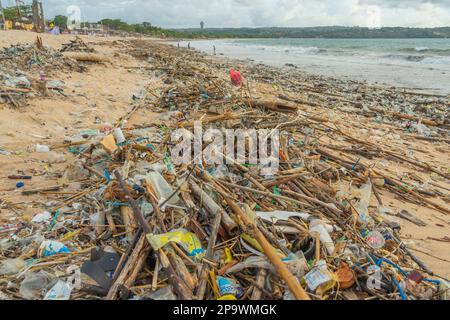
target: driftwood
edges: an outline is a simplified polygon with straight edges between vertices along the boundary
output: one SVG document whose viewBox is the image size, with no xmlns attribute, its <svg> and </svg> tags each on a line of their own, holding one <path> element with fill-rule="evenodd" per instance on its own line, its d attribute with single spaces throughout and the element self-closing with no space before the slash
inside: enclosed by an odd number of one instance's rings
<svg viewBox="0 0 450 320">
<path fill-rule="evenodd" d="M 146 238 L 146 234 L 142 234 L 138 242 L 134 248 L 124 267 L 120 273 L 117 279 L 111 287 L 106 298 L 109 300 L 113 300 L 117 299 L 117 295 L 122 287 L 128 289 L 132 286 L 144 264 L 145 260 L 146 260 L 151 248 Z"/>
<path fill-rule="evenodd" d="M 89 62 L 96 63 L 109 62 L 109 58 L 105 56 L 100 55 L 96 54 L 82 53 L 66 53 L 65 56 L 80 62 Z"/>
<path fill-rule="evenodd" d="M 151 249 L 145 236 L 152 231 L 151 230 L 148 224 L 145 220 L 136 202 L 132 197 L 125 185 L 120 173 L 116 170 L 115 175 L 123 192 L 126 194 L 128 201 L 129 201 L 136 219 L 140 225 L 144 232 L 130 257 L 129 261 L 120 274 L 127 274 L 136 275 L 141 269 L 143 265 L 142 263 L 146 258 Z M 169 277 L 169 281 L 182 299 L 192 299 L 193 297 L 192 292 L 187 287 L 185 283 L 177 274 L 172 264 L 175 261 L 172 260 L 160 249 L 158 253 L 159 258 L 167 272 Z M 108 295 L 109 299 L 115 299 L 119 288 L 122 284 L 119 280 L 123 280 L 123 284 L 131 286 L 135 279 L 125 280 L 127 276 L 119 276 L 117 281 L 113 286 Z M 153 199 L 152 204 L 156 215 L 159 216 L 159 207 Z M 135 256 L 142 257 L 139 259 L 131 260 Z M 148 251 L 141 251 L 148 247 Z M 142 243 L 142 248 L 138 245 Z M 152 199 L 154 198 L 150 197 L 148 198 Z M 143 259 L 142 256 L 146 256 Z M 127 266 L 131 266 L 128 269 Z"/>
<path fill-rule="evenodd" d="M 409 115 L 397 112 L 393 112 L 386 110 L 385 110 L 378 108 L 370 107 L 372 108 L 369 108 L 371 111 L 384 114 L 402 119 L 410 120 L 423 123 L 424 124 L 431 126 L 438 126 L 439 124 L 434 121 L 420 117 L 411 115 Z"/>
<path fill-rule="evenodd" d="M 291 103 L 285 102 L 285 101 L 263 100 L 261 100 L 253 99 L 249 101 L 252 106 L 262 107 L 272 111 L 280 112 L 285 113 L 295 113 L 298 109 L 298 105 Z"/>
<path fill-rule="evenodd" d="M 136 233 L 137 227 L 137 223 L 133 214 L 133 212 L 130 207 L 123 206 L 119 209 L 121 210 L 122 220 L 126 230 L 127 236 L 132 236 L 135 231 Z"/>
</svg>

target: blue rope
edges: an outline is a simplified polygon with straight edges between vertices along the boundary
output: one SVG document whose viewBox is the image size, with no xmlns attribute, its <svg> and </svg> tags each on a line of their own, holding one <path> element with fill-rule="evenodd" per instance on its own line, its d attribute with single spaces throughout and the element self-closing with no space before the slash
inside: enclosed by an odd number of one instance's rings
<svg viewBox="0 0 450 320">
<path fill-rule="evenodd" d="M 407 298 L 404 293 L 398 282 L 395 280 L 393 276 L 391 276 L 391 281 L 394 282 L 394 283 L 399 291 L 400 295 L 404 301 L 408 299 Z"/>
<path fill-rule="evenodd" d="M 401 267 L 397 265 L 393 262 L 385 258 L 383 258 L 377 259 L 375 256 L 371 255 L 375 258 L 377 267 L 378 266 L 381 267 L 382 262 L 385 262 L 389 264 L 397 269 L 401 272 L 403 276 L 408 277 L 409 275 L 408 273 L 404 271 Z M 439 285 L 442 283 L 440 282 L 442 281 L 425 278 L 424 277 L 423 281 Z"/>
</svg>

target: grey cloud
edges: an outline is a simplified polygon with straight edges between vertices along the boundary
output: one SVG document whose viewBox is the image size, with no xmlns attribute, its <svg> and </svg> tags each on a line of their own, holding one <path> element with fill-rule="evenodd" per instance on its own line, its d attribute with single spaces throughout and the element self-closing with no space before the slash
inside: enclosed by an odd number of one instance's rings
<svg viewBox="0 0 450 320">
<path fill-rule="evenodd" d="M 156 25 L 173 28 L 184 27 L 198 27 L 200 21 L 205 21 L 207 27 L 237 27 L 292 26 L 343 25 L 353 26 L 358 25 L 366 26 L 368 20 L 377 22 L 382 26 L 439 26 L 450 25 L 450 0 L 301 0 L 112 0 L 108 1 L 66 0 L 43 0 L 47 16 L 51 17 L 57 14 L 66 14 L 67 7 L 71 5 L 78 5 L 81 10 L 82 19 L 86 21 L 97 21 L 103 18 L 119 18 L 128 22 L 137 22 L 148 21 Z"/>
</svg>

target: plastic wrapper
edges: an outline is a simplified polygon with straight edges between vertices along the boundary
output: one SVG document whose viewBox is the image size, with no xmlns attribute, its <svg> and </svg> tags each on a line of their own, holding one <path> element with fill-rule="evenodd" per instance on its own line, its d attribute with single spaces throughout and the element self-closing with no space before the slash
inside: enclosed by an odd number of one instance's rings
<svg viewBox="0 0 450 320">
<path fill-rule="evenodd" d="M 256 212 L 256 215 L 262 219 L 269 222 L 275 223 L 280 220 L 285 221 L 289 220 L 289 218 L 294 217 L 298 217 L 302 219 L 303 220 L 307 221 L 310 216 L 309 214 L 305 213 L 294 212 L 280 211 L 275 211 L 271 212 Z"/>
<path fill-rule="evenodd" d="M 327 291 L 323 289 L 328 289 L 333 287 L 335 282 L 332 273 L 328 269 L 325 261 L 322 260 L 317 263 L 317 266 L 312 269 L 304 278 L 310 290 L 315 291 L 320 287 L 322 288 L 322 291 Z M 329 288 L 324 288 L 328 286 Z"/>
<path fill-rule="evenodd" d="M 170 184 L 166 181 L 162 175 L 157 172 L 150 172 L 146 177 L 147 182 L 149 182 L 159 198 L 159 202 L 162 203 L 168 199 L 172 195 L 174 191 Z M 180 200 L 176 194 L 168 202 L 168 204 L 173 205 L 177 205 Z M 160 208 L 163 209 L 165 208 Z"/>
<path fill-rule="evenodd" d="M 39 248 L 38 253 L 39 258 L 40 257 L 48 257 L 57 254 L 70 253 L 70 250 L 62 243 L 57 241 L 47 240 L 43 242 Z"/>
<path fill-rule="evenodd" d="M 243 289 L 238 282 L 233 279 L 218 276 L 216 280 L 218 287 L 221 298 L 222 297 L 230 295 L 236 297 L 237 299 L 241 298 L 244 294 L 244 290 Z"/>
<path fill-rule="evenodd" d="M 197 236 L 193 233 L 189 232 L 184 229 L 174 230 L 174 231 L 159 235 L 149 234 L 147 235 L 147 239 L 155 251 L 160 249 L 170 242 L 174 242 L 182 246 L 183 249 L 187 252 L 189 256 L 194 258 L 195 260 L 200 261 L 204 258 L 205 251 L 202 247 L 201 243 Z"/>
</svg>

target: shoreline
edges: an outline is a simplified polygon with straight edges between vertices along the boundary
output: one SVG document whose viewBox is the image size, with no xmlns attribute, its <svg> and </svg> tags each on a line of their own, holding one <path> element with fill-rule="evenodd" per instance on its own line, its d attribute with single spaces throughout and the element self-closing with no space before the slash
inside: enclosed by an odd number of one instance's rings
<svg viewBox="0 0 450 320">
<path fill-rule="evenodd" d="M 12 174 L 30 173 L 34 178 L 25 184 L 26 189 L 36 189 L 44 186 L 59 185 L 66 170 L 78 157 L 68 150 L 66 138 L 85 130 L 101 130 L 105 123 L 113 125 L 122 124 L 124 132 L 129 135 L 138 130 L 148 129 L 155 137 L 159 135 L 159 126 L 174 128 L 190 120 L 233 114 L 237 117 L 224 121 L 224 125 L 236 125 L 250 120 L 238 115 L 250 111 L 255 118 L 267 119 L 255 122 L 256 126 L 282 127 L 302 144 L 290 155 L 299 154 L 315 174 L 307 179 L 320 179 L 319 189 L 307 184 L 311 194 L 325 201 L 336 201 L 332 193 L 349 192 L 352 184 L 361 185 L 370 170 L 376 170 L 372 174 L 385 177 L 383 183 L 378 183 L 378 196 L 372 195 L 368 208 L 374 215 L 399 224 L 402 228 L 402 240 L 440 277 L 450 278 L 450 253 L 445 238 L 450 232 L 450 221 L 443 211 L 450 210 L 448 203 L 449 176 L 448 157 L 450 153 L 448 96 L 439 97 L 407 89 L 374 86 L 361 82 L 308 74 L 302 71 L 259 65 L 220 56 L 211 56 L 195 50 L 178 49 L 154 39 L 100 38 L 82 36 L 83 40 L 107 58 L 109 62 L 87 64 L 87 71 L 80 73 L 55 69 L 51 79 L 63 81 L 66 97 L 53 93 L 48 97 L 35 96 L 26 98 L 23 107 L 15 108 L 8 103 L 0 103 L 0 148 L 13 154 L 0 156 L 0 197 L 5 204 L 0 210 L 0 224 L 19 224 L 46 210 L 54 209 L 56 205 L 46 206 L 50 202 L 63 203 L 66 197 L 48 192 L 25 196 L 6 177 Z M 267 100 L 296 106 L 300 121 L 297 127 L 290 125 L 291 116 L 275 111 L 260 114 L 262 108 L 245 106 L 244 93 L 229 85 L 229 71 L 232 67 L 241 71 L 249 86 L 249 100 Z M 44 44 L 58 49 L 74 36 L 57 37 L 42 35 Z M 6 43 L 33 42 L 37 34 L 14 32 Z M 426 222 L 426 226 L 420 226 L 396 215 L 405 209 L 413 216 Z M 59 191 L 71 192 L 76 195 L 83 191 L 78 182 L 71 182 Z M 50 154 L 35 153 L 36 143 L 50 145 Z M 322 177 L 321 166 L 328 166 L 328 180 Z M 95 133 L 90 143 L 97 143 L 102 134 Z M 203 89 L 208 95 L 207 101 L 198 98 Z M 215 96 L 233 96 L 236 103 Z M 208 106 L 208 99 L 213 99 L 217 107 Z M 95 173 L 89 176 L 91 187 L 95 177 Z M 179 92 L 173 97 L 168 92 Z"/>
<path fill-rule="evenodd" d="M 280 47 L 270 45 L 260 49 L 255 43 L 258 39 L 210 39 L 208 40 L 193 40 L 179 41 L 184 48 L 189 42 L 200 51 L 212 55 L 212 46 L 216 45 L 218 54 L 229 58 L 242 60 L 251 63 L 259 63 L 281 68 L 289 67 L 295 69 L 303 70 L 312 76 L 319 75 L 342 80 L 366 82 L 371 85 L 380 85 L 412 88 L 425 92 L 446 96 L 450 95 L 450 83 L 445 74 L 450 74 L 450 69 L 447 65 L 417 64 L 409 61 L 385 60 L 380 57 L 358 56 L 339 56 L 303 53 L 299 55 L 294 53 L 297 47 L 289 47 L 288 53 L 279 51 L 286 46 L 290 46 L 289 42 Z M 263 41 L 294 41 L 306 39 L 259 39 Z M 230 41 L 250 41 L 255 47 L 239 42 L 239 44 L 231 44 Z M 308 49 L 314 43 L 307 43 L 302 46 Z M 363 54 L 377 54 L 379 53 L 368 51 Z M 325 39 L 311 39 L 315 41 L 322 41 Z M 331 40 L 341 40 L 339 39 L 327 39 Z M 348 39 L 352 41 L 359 39 Z M 369 41 L 373 39 L 363 39 Z"/>
</svg>

